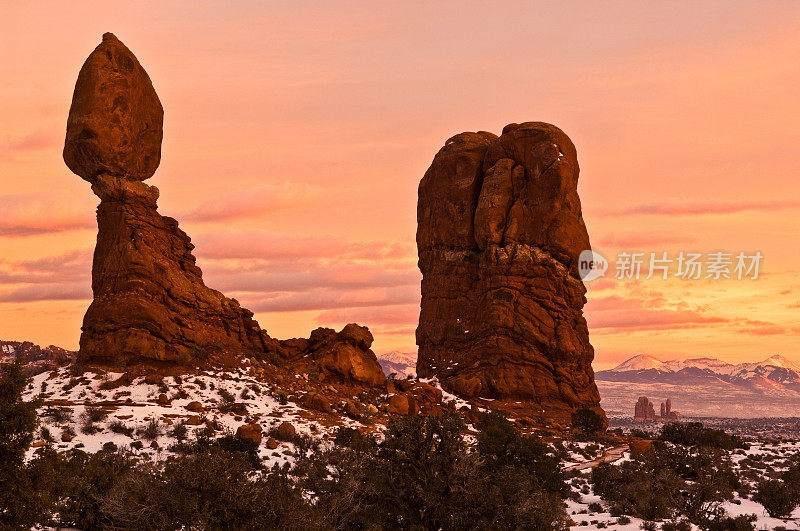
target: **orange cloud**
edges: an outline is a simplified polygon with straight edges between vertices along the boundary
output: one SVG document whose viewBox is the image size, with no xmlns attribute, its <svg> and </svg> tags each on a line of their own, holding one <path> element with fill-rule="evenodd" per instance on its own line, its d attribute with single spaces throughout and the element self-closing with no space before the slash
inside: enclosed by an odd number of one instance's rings
<svg viewBox="0 0 800 531">
<path fill-rule="evenodd" d="M 743 201 L 697 201 L 675 200 L 674 201 L 642 204 L 636 206 L 613 211 L 609 210 L 603 211 L 601 215 L 606 216 L 655 215 L 716 215 L 733 214 L 751 211 L 764 211 L 771 212 L 779 210 L 794 209 L 800 207 L 800 201 L 796 200 Z"/>
<path fill-rule="evenodd" d="M 93 214 L 94 210 L 94 205 L 83 200 L 65 196 L 43 193 L 45 194 L 10 195 L 0 196 L 0 236 L 20 237 L 77 230 L 88 230 L 96 227 Z"/>
</svg>

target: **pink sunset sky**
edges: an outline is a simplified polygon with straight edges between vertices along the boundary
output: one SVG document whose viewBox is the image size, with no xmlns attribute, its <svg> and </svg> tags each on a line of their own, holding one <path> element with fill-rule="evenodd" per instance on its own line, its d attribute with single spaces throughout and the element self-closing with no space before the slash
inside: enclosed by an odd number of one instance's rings
<svg viewBox="0 0 800 531">
<path fill-rule="evenodd" d="M 317 326 L 339 327 L 353 321 L 368 325 L 376 337 L 374 351 L 413 351 L 420 296 L 415 244 L 417 184 L 444 140 L 461 131 L 499 131 L 509 122 L 546 121 L 560 126 L 575 142 L 581 167 L 579 190 L 593 248 L 612 260 L 619 251 L 763 253 L 759 280 L 614 279 L 614 271 L 588 285 L 586 315 L 596 353 L 595 368 L 605 368 L 638 353 L 664 358 L 711 356 L 747 362 L 778 353 L 800 362 L 800 294 L 798 238 L 800 234 L 800 98 L 800 3 L 794 2 L 473 2 L 111 2 L 89 6 L 80 2 L 4 3 L 0 9 L 0 338 L 77 348 L 82 317 L 90 301 L 91 259 L 96 233 L 94 210 L 98 201 L 86 182 L 66 169 L 61 157 L 66 119 L 78 69 L 107 30 L 130 46 L 150 75 L 166 111 L 162 164 L 149 183 L 161 189 L 160 212 L 177 218 L 191 237 L 207 284 L 243 302 L 273 337 L 307 336 Z"/>
</svg>

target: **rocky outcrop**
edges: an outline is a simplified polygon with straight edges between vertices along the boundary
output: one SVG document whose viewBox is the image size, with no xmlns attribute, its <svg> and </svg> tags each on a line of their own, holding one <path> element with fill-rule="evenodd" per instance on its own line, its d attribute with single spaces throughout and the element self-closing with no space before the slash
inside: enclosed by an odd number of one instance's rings
<svg viewBox="0 0 800 531">
<path fill-rule="evenodd" d="M 375 354 L 370 348 L 374 339 L 368 328 L 351 323 L 347 325 L 338 333 L 329 328 L 319 328 L 313 331 L 309 339 L 296 339 L 280 341 L 279 346 L 283 355 L 289 359 L 298 372 L 307 372 L 315 367 L 324 381 L 332 379 L 370 386 L 380 386 L 386 379 Z"/>
<path fill-rule="evenodd" d="M 4 365 L 14 363 L 16 359 L 21 358 L 24 372 L 30 376 L 53 370 L 59 367 L 74 362 L 77 353 L 52 345 L 43 348 L 30 342 L 6 341 L 0 340 L 0 374 L 2 374 Z"/>
<path fill-rule="evenodd" d="M 423 275 L 421 311 L 417 335 L 419 350 L 417 369 L 421 377 L 437 376 L 446 389 L 464 396 L 526 402 L 534 413 L 567 422 L 574 409 L 587 406 L 602 414 L 591 366 L 593 352 L 582 311 L 586 290 L 577 272 L 578 255 L 590 247 L 577 192 L 578 166 L 575 146 L 559 128 L 545 123 L 533 122 L 507 125 L 499 137 L 489 132 L 463 133 L 450 138 L 436 156 L 419 184 L 417 241 L 420 267 Z"/>
<path fill-rule="evenodd" d="M 93 301 L 84 318 L 80 343 L 79 361 L 119 364 L 142 363 L 184 365 L 202 363 L 216 356 L 239 355 L 280 358 L 297 365 L 299 371 L 313 368 L 328 375 L 364 386 L 382 385 L 385 379 L 370 346 L 373 338 L 368 329 L 351 323 L 338 334 L 330 329 L 317 329 L 309 339 L 279 341 L 270 337 L 238 302 L 206 286 L 192 252 L 194 245 L 173 219 L 157 213 L 158 189 L 143 182 L 154 174 L 160 162 L 162 134 L 163 108 L 147 74 L 131 51 L 111 33 L 104 34 L 101 44 L 92 52 L 79 72 L 68 119 L 63 159 L 71 170 L 87 181 L 101 201 L 96 213 L 99 229 L 92 270 Z"/>
</svg>

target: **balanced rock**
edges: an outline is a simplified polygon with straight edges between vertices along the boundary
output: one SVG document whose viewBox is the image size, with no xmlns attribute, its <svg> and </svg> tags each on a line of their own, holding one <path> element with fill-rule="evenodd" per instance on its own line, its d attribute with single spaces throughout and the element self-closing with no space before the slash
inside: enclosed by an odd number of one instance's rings
<svg viewBox="0 0 800 531">
<path fill-rule="evenodd" d="M 417 370 L 420 377 L 437 376 L 445 388 L 460 395 L 523 402 L 543 417 L 568 423 L 572 410 L 587 406 L 602 414 L 591 364 L 594 355 L 582 310 L 586 291 L 578 272 L 578 256 L 590 247 L 577 190 L 578 168 L 576 149 L 567 135 L 553 125 L 537 122 L 507 125 L 499 137 L 489 132 L 463 133 L 450 138 L 436 156 L 419 184 L 417 241 L 420 267 L 423 275 L 421 311 L 417 335 L 419 350 Z"/>
<path fill-rule="evenodd" d="M 79 360 L 110 364 L 129 363 L 196 365 L 219 355 L 244 355 L 269 359 L 276 355 L 286 360 L 291 368 L 310 373 L 313 367 L 326 376 L 363 386 L 383 385 L 385 378 L 370 347 L 373 338 L 368 329 L 351 323 L 338 333 L 322 328 L 309 339 L 278 341 L 262 330 L 250 311 L 204 284 L 201 271 L 192 253 L 194 246 L 175 220 L 157 212 L 158 189 L 143 183 L 155 173 L 161 158 L 163 110 L 150 79 L 134 54 L 109 32 L 82 66 L 75 88 L 67 124 L 64 159 L 70 169 L 91 184 L 93 192 L 101 199 L 96 213 L 99 228 L 92 269 L 93 302 L 85 314 L 80 341 Z"/>
<path fill-rule="evenodd" d="M 101 175 L 112 175 L 139 180 L 150 178 L 160 163 L 163 119 L 163 109 L 148 75 L 131 51 L 111 33 L 105 33 L 101 43 L 90 55 L 81 69 L 77 80 L 68 120 L 64 159 L 68 167 L 83 178 L 92 183 Z"/>
</svg>

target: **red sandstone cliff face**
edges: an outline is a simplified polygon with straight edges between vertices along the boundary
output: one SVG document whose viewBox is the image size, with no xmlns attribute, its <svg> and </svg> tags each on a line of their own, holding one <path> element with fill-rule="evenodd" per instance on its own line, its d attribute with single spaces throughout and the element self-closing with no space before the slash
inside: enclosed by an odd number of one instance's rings
<svg viewBox="0 0 800 531">
<path fill-rule="evenodd" d="M 270 337 L 253 318 L 253 313 L 205 284 L 192 252 L 194 246 L 175 220 L 157 213 L 158 189 L 142 182 L 152 176 L 160 163 L 163 110 L 149 77 L 129 48 L 108 32 L 83 65 L 77 80 L 67 125 L 64 160 L 71 170 L 92 184 L 92 190 L 101 200 L 97 213 L 99 231 L 92 270 L 93 301 L 84 318 L 78 360 L 107 363 L 163 363 L 183 366 L 201 362 L 218 353 L 253 356 L 276 355 L 304 370 L 311 366 L 333 378 L 365 386 L 383 385 L 385 378 L 371 347 L 372 336 L 367 328 L 352 324 L 339 333 L 324 328 L 314 332 L 311 339 L 279 341 Z"/>
<path fill-rule="evenodd" d="M 591 364 L 594 355 L 582 311 L 586 290 L 576 271 L 579 252 L 590 248 L 577 191 L 578 167 L 575 146 L 559 128 L 545 123 L 531 122 L 506 126 L 500 137 L 487 132 L 459 134 L 447 141 L 420 182 L 417 239 L 420 268 L 423 274 L 421 311 L 417 335 L 419 354 L 417 369 L 420 376 L 437 376 L 445 387 L 459 395 L 525 402 L 545 417 L 566 421 L 574 409 L 587 406 L 601 412 Z"/>
</svg>

